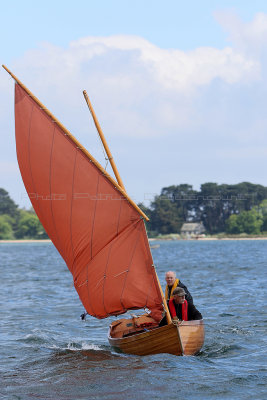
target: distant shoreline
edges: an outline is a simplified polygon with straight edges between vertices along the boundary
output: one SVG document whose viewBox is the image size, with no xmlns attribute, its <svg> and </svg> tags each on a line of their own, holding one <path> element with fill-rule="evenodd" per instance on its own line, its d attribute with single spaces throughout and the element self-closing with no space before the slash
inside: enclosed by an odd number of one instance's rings
<svg viewBox="0 0 267 400">
<path fill-rule="evenodd" d="M 206 237 L 208 238 L 203 238 L 193 239 L 195 238 L 189 239 L 173 239 L 165 238 L 167 239 L 161 238 L 148 238 L 149 242 L 158 241 L 220 241 L 249 240 L 267 240 L 267 237 L 253 237 L 237 238 L 239 237 L 233 238 L 226 238 L 228 237 L 223 238 L 211 237 Z M 38 240 L 32 239 L 28 239 L 22 240 L 24 239 L 20 240 L 0 240 L 0 244 L 3 243 L 51 243 L 53 242 L 49 239 L 44 239 Z"/>
<path fill-rule="evenodd" d="M 227 237 L 222 238 L 214 237 L 208 237 L 204 238 L 200 238 L 182 239 L 177 239 L 165 238 L 167 239 L 161 238 L 149 238 L 149 241 L 221 241 L 228 240 L 226 241 L 243 240 L 267 240 L 267 237 L 247 237 L 241 238 L 243 237 L 238 238 L 238 237 L 233 238 Z"/>
<path fill-rule="evenodd" d="M 0 244 L 3 243 L 51 243 L 53 242 L 49 239 L 39 239 L 41 240 L 33 239 L 24 239 L 26 240 L 21 239 L 19 240 L 0 240 Z"/>
<path fill-rule="evenodd" d="M 229 240 L 233 240 L 231 241 L 238 240 L 267 240 L 267 237 L 253 237 L 237 238 L 239 237 L 233 238 L 226 238 L 228 237 L 223 238 L 219 238 L 213 237 L 215 238 L 207 238 L 189 239 L 189 240 L 206 241 L 219 240 L 217 241 Z"/>
</svg>

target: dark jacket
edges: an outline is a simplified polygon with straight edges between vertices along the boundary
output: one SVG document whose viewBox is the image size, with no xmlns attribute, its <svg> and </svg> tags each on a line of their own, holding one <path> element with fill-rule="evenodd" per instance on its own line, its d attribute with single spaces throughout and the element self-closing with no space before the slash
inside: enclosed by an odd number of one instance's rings
<svg viewBox="0 0 267 400">
<path fill-rule="evenodd" d="M 177 286 L 178 287 L 179 287 L 183 288 L 186 294 L 185 298 L 189 304 L 190 303 L 193 304 L 193 299 L 189 291 L 185 285 L 179 280 L 179 282 Z M 172 287 L 168 286 L 168 297 L 167 301 L 169 301 L 172 288 Z"/>
<path fill-rule="evenodd" d="M 194 305 L 188 302 L 188 307 L 187 311 L 188 315 L 188 320 L 198 320 L 202 319 L 202 314 L 198 311 Z M 182 306 L 181 304 L 177 304 L 173 301 L 175 300 L 170 300 L 173 304 L 175 308 L 176 314 L 179 320 L 182 320 Z"/>
</svg>

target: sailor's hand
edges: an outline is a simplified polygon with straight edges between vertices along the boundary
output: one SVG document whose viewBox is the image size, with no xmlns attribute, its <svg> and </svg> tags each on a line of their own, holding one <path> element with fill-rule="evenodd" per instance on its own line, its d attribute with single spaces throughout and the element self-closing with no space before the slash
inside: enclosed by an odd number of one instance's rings
<svg viewBox="0 0 267 400">
<path fill-rule="evenodd" d="M 182 322 L 177 318 L 179 317 L 174 317 L 172 320 L 172 321 L 174 325 L 178 325 Z"/>
</svg>

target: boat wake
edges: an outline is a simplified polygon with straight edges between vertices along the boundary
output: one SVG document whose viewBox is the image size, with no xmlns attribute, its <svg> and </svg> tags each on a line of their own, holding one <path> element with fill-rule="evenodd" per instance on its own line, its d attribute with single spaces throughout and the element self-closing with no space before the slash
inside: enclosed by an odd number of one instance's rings
<svg viewBox="0 0 267 400">
<path fill-rule="evenodd" d="M 239 354 L 242 347 L 237 345 L 230 345 L 222 344 L 218 346 L 219 345 L 215 343 L 209 346 L 205 346 L 203 350 L 200 353 L 201 357 L 210 359 L 213 358 L 222 358 L 235 355 L 236 353 Z"/>
<path fill-rule="evenodd" d="M 56 340 L 53 335 L 52 336 L 50 332 L 47 332 L 47 333 L 38 329 L 34 329 L 32 332 L 19 339 L 18 340 L 18 341 L 28 345 L 43 345 L 56 341 Z"/>
<path fill-rule="evenodd" d="M 118 357 L 125 357 L 125 355 L 123 354 L 114 353 L 109 346 L 101 345 L 95 343 L 81 342 L 82 343 L 74 342 L 70 342 L 63 345 L 53 345 L 48 348 L 53 351 L 52 358 L 58 360 L 66 359 L 75 362 L 75 360 L 81 360 L 78 362 L 87 361 L 100 363 L 106 360 L 111 360 Z"/>
<path fill-rule="evenodd" d="M 95 344 L 91 343 L 82 342 L 81 344 L 79 343 L 69 342 L 64 350 L 78 351 L 83 350 L 90 350 L 99 351 L 103 350 L 103 347 L 100 346 Z"/>
<path fill-rule="evenodd" d="M 102 346 L 92 343 L 80 342 L 82 343 L 77 342 L 73 342 L 71 341 L 69 342 L 61 345 L 57 344 L 54 344 L 48 347 L 53 350 L 66 351 L 71 351 L 75 352 L 79 351 L 88 350 L 98 351 L 102 351 L 104 350 L 104 346 Z"/>
<path fill-rule="evenodd" d="M 71 351 L 75 352 L 80 351 L 100 351 L 107 350 L 106 347 L 108 346 L 102 346 L 98 344 L 94 343 L 89 343 L 81 339 L 80 341 L 69 341 L 64 343 L 60 343 L 57 337 L 56 337 L 49 332 L 44 332 L 38 329 L 34 329 L 32 333 L 28 334 L 22 338 L 21 337 L 18 341 L 23 343 L 27 346 L 34 347 L 41 347 L 46 348 L 51 350 L 62 351 Z"/>
</svg>

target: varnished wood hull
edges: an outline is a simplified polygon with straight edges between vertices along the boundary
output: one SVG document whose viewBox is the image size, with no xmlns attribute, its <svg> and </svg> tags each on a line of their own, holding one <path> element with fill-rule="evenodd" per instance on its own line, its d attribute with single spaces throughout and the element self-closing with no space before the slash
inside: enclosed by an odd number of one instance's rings
<svg viewBox="0 0 267 400">
<path fill-rule="evenodd" d="M 148 355 L 162 353 L 167 353 L 179 356 L 180 355 L 193 355 L 199 352 L 204 342 L 204 324 L 202 319 L 198 321 L 190 321 L 184 322 L 178 327 L 172 324 L 157 328 L 144 332 L 134 334 L 130 336 L 117 338 L 111 337 L 110 332 L 108 337 L 110 345 L 116 349 L 125 353 L 139 355 Z"/>
<path fill-rule="evenodd" d="M 203 320 L 197 320 L 195 321 L 184 321 L 178 328 L 181 341 L 183 349 L 183 355 L 193 355 L 198 353 L 202 347 L 204 343 L 205 333 L 204 324 Z"/>
</svg>

